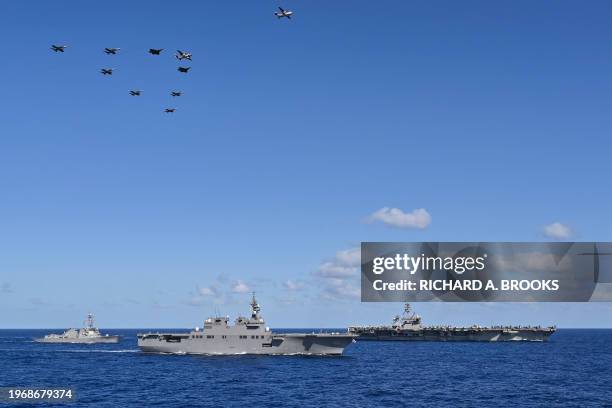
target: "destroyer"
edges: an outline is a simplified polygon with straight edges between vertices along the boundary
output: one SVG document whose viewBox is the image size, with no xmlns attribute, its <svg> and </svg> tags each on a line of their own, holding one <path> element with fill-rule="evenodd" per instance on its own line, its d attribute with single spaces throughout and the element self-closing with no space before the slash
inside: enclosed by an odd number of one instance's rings
<svg viewBox="0 0 612 408">
<path fill-rule="evenodd" d="M 468 327 L 440 326 L 421 326 L 421 317 L 411 312 L 410 304 L 406 303 L 403 316 L 396 316 L 391 326 L 350 326 L 348 332 L 357 336 L 359 340 L 383 340 L 412 341 L 480 341 L 484 342 L 507 341 L 546 341 L 556 331 L 556 327 L 524 326 L 501 326 L 483 327 L 476 325 Z"/>
<path fill-rule="evenodd" d="M 81 343 L 85 344 L 104 343 L 118 343 L 120 338 L 118 335 L 102 335 L 99 330 L 99 329 L 94 326 L 94 316 L 90 313 L 87 317 L 84 328 L 78 329 L 68 329 L 62 334 L 50 334 L 34 340 L 38 342 L 49 343 Z"/>
<path fill-rule="evenodd" d="M 230 317 L 217 317 L 205 319 L 203 331 L 196 328 L 188 333 L 154 333 L 138 334 L 138 347 L 145 352 L 224 355 L 235 354 L 286 354 L 341 355 L 347 345 L 353 342 L 355 336 L 348 333 L 316 333 L 309 334 L 303 333 L 275 334 L 268 328 L 260 314 L 260 308 L 253 294 L 251 305 L 251 318 L 238 317 L 233 326 L 228 323 Z"/>
</svg>

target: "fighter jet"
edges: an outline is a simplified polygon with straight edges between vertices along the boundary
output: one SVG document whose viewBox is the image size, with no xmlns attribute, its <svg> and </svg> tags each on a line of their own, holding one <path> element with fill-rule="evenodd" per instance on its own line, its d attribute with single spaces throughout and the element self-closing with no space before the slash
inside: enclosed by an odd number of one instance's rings
<svg viewBox="0 0 612 408">
<path fill-rule="evenodd" d="M 130 95 L 133 96 L 140 96 L 142 91 L 140 90 L 130 90 Z"/>
<path fill-rule="evenodd" d="M 274 13 L 279 19 L 284 17 L 285 18 L 291 19 L 293 12 L 288 10 L 284 10 L 282 7 L 278 7 L 279 11 Z"/>
<path fill-rule="evenodd" d="M 67 47 L 67 45 L 52 45 L 51 48 L 54 52 L 61 52 L 63 53 Z"/>
<path fill-rule="evenodd" d="M 177 68 L 179 72 L 183 73 L 187 73 L 191 67 L 179 67 Z"/>
<path fill-rule="evenodd" d="M 116 55 L 116 53 L 121 49 L 119 48 L 105 48 L 104 51 L 107 55 Z"/>
<path fill-rule="evenodd" d="M 164 50 L 162 49 L 156 49 L 150 48 L 148 52 L 153 55 L 160 55 L 160 53 Z"/>
<path fill-rule="evenodd" d="M 174 113 L 176 109 L 174 108 L 166 108 L 165 111 L 165 113 Z"/>
<path fill-rule="evenodd" d="M 113 73 L 113 69 L 111 68 L 102 68 L 100 72 L 104 75 L 112 75 Z"/>
<path fill-rule="evenodd" d="M 182 95 L 182 92 L 180 91 L 172 91 L 171 94 L 171 96 L 176 97 L 178 97 Z"/>
<path fill-rule="evenodd" d="M 187 59 L 187 60 L 191 61 L 192 59 L 192 54 L 188 52 L 184 52 L 180 50 L 177 50 L 177 53 L 175 57 L 179 60 Z"/>
</svg>

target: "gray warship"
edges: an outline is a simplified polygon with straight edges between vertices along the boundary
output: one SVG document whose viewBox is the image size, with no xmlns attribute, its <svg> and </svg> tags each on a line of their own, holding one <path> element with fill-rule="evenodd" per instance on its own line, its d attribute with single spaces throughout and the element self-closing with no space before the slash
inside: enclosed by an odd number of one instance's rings
<svg viewBox="0 0 612 408">
<path fill-rule="evenodd" d="M 556 327 L 526 326 L 500 326 L 484 327 L 476 325 L 466 327 L 444 326 L 422 326 L 421 317 L 412 312 L 410 304 L 406 303 L 403 316 L 396 316 L 391 326 L 352 326 L 348 328 L 349 333 L 356 335 L 358 340 L 403 341 L 455 341 L 488 342 L 525 341 L 546 341 L 556 331 Z"/>
<path fill-rule="evenodd" d="M 251 314 L 250 318 L 239 316 L 232 327 L 229 323 L 229 317 L 212 317 L 205 320 L 203 330 L 196 328 L 188 333 L 154 333 L 138 334 L 138 346 L 143 352 L 185 354 L 226 355 L 245 354 L 286 355 L 341 355 L 346 347 L 354 341 L 355 336 L 348 333 L 295 333 L 275 334 L 265 325 L 265 321 L 260 314 L 260 307 L 253 294 L 251 305 Z"/>
<path fill-rule="evenodd" d="M 72 328 L 67 330 L 61 334 L 48 334 L 41 338 L 36 338 L 34 341 L 44 343 L 80 343 L 84 344 L 105 343 L 118 343 L 121 337 L 117 335 L 102 335 L 99 330 L 94 324 L 94 316 L 90 313 L 87 317 L 84 328 L 78 329 L 79 330 Z"/>
</svg>

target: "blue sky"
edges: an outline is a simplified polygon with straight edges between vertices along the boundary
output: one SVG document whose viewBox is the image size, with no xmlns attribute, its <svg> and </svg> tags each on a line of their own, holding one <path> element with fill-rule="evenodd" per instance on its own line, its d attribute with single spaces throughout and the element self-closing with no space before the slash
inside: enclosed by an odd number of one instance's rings
<svg viewBox="0 0 612 408">
<path fill-rule="evenodd" d="M 90 309 L 98 315 L 101 325 L 117 327 L 192 327 L 215 309 L 233 315 L 247 310 L 248 288 L 256 290 L 271 326 L 334 326 L 385 321 L 402 308 L 397 304 L 360 305 L 353 291 L 359 281 L 348 258 L 361 241 L 546 241 L 545 226 L 558 222 L 571 230 L 571 240 L 610 241 L 612 228 L 611 147 L 612 109 L 612 4 L 605 1 L 422 2 L 320 1 L 141 1 L 113 2 L 8 1 L 1 6 L 0 33 L 3 37 L 0 112 L 0 327 L 62 327 L 78 324 Z M 569 326 L 612 326 L 610 303 L 593 304 L 419 304 L 417 308 L 428 322 L 477 323 L 539 323 Z M 397 228 L 369 217 L 384 206 L 408 212 L 423 208 L 432 219 L 425 228 Z M 177 48 L 194 52 L 191 73 L 182 75 L 170 53 Z M 272 14 L 279 4 L 296 12 L 293 21 L 277 20 Z M 324 269 L 331 265 L 346 269 L 346 276 L 326 279 Z M 52 42 L 70 45 L 65 54 L 50 52 Z M 150 47 L 167 49 L 159 58 L 146 54 Z M 111 78 L 98 74 L 102 66 L 117 69 Z M 103 47 L 121 47 L 119 55 L 105 56 Z M 174 101 L 168 94 L 171 89 L 182 89 L 185 95 Z M 145 90 L 139 99 L 127 94 L 132 88 Z M 172 116 L 161 111 L 170 105 L 178 108 Z"/>
</svg>

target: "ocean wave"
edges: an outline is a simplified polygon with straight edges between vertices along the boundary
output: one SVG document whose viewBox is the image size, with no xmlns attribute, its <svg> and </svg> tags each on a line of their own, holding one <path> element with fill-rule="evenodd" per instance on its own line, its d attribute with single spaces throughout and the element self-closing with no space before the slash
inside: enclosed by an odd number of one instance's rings
<svg viewBox="0 0 612 408">
<path fill-rule="evenodd" d="M 39 349 L 35 350 L 30 348 L 0 348 L 0 352 L 6 352 L 4 351 L 15 352 L 30 352 L 57 353 L 135 353 L 140 351 L 137 349 L 127 349 L 115 350 L 93 349 L 53 349 L 49 348 L 45 349 Z"/>
<path fill-rule="evenodd" d="M 87 353 L 130 353 L 139 352 L 139 350 L 137 349 L 130 349 L 114 350 L 92 349 L 84 350 L 86 349 L 59 349 L 57 350 L 49 350 L 51 351 L 60 352 L 64 352 Z"/>
</svg>

